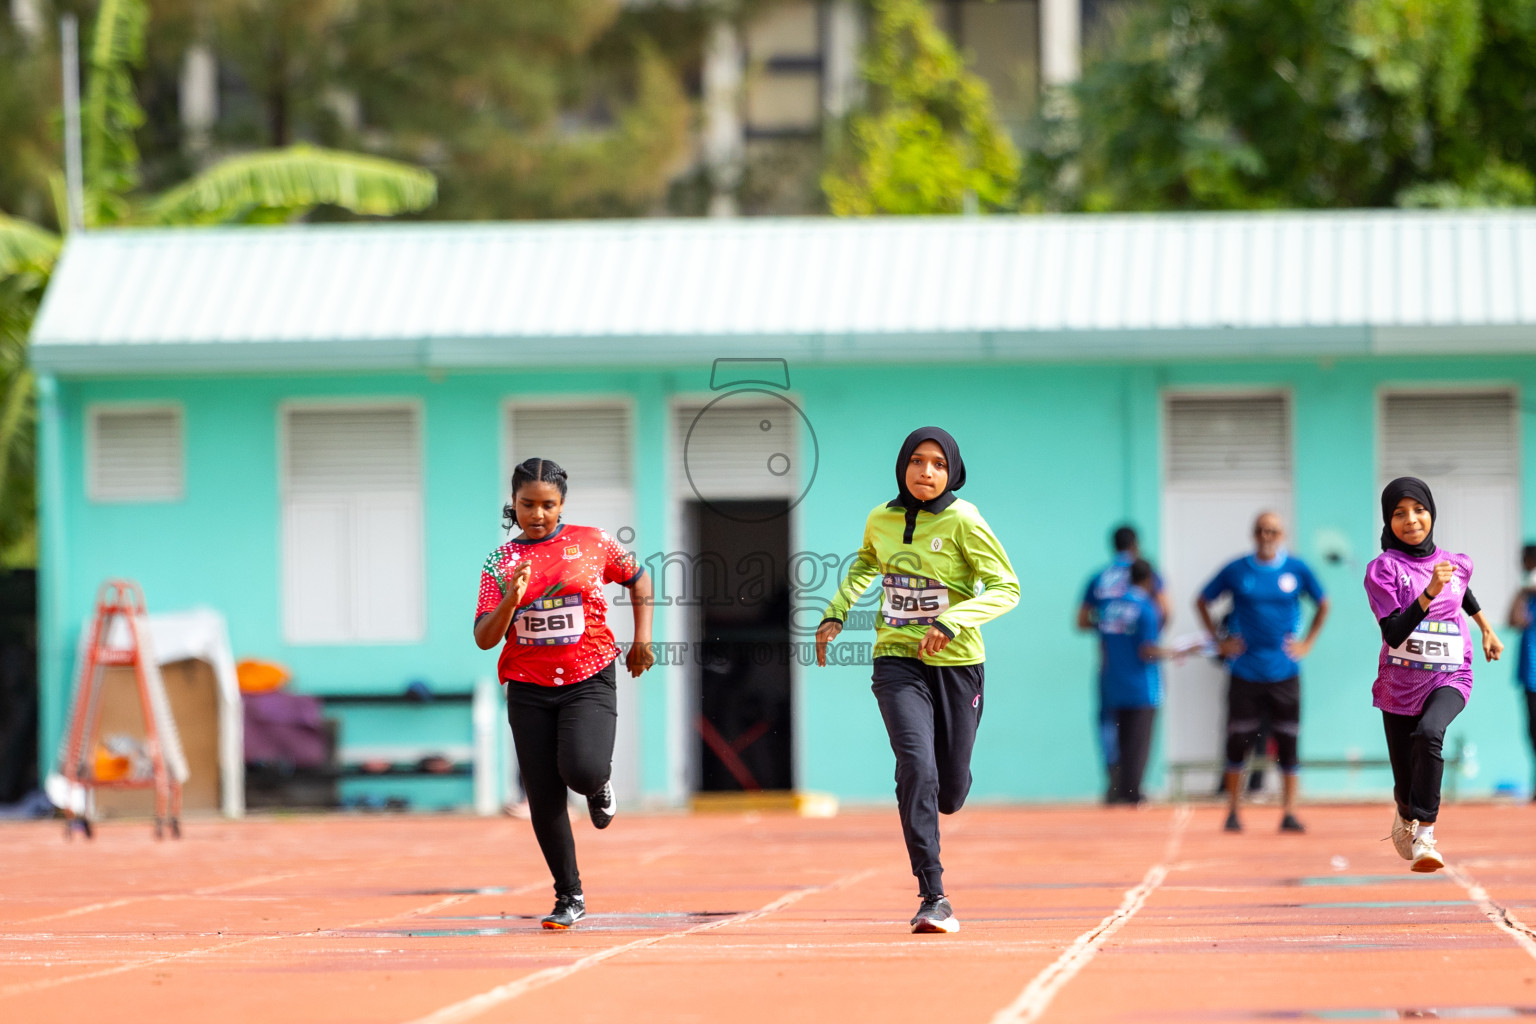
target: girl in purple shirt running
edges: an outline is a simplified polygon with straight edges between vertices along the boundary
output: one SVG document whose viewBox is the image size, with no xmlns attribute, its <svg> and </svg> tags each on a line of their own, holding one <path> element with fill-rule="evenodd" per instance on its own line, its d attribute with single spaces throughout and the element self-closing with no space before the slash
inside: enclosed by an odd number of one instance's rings
<svg viewBox="0 0 1536 1024">
<path fill-rule="evenodd" d="M 1364 582 L 1371 608 L 1379 622 L 1383 639 L 1373 694 L 1373 705 L 1382 711 L 1394 783 L 1396 807 L 1390 836 L 1398 853 L 1418 872 L 1432 872 L 1445 866 L 1434 837 L 1443 771 L 1443 742 L 1448 725 L 1464 708 L 1471 692 L 1473 654 L 1466 617 L 1470 615 L 1481 631 L 1481 645 L 1486 661 L 1497 661 L 1504 647 L 1469 588 L 1474 563 L 1467 555 L 1443 551 L 1433 541 L 1435 502 L 1428 486 L 1418 478 L 1404 477 L 1391 481 L 1382 492 L 1382 554 L 1368 564 Z"/>
</svg>

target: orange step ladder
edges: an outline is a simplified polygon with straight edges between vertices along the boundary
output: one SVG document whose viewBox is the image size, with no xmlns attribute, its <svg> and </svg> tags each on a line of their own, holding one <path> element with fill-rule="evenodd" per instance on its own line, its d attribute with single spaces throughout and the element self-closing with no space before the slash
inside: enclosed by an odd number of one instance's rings
<svg viewBox="0 0 1536 1024">
<path fill-rule="evenodd" d="M 130 580 L 111 579 L 100 586 L 87 643 L 82 646 L 82 656 L 70 720 L 61 752 L 60 772 L 73 798 L 65 801 L 66 838 L 78 830 L 93 838 L 91 792 L 96 789 L 155 788 L 154 833 L 158 840 L 167 832 L 180 839 L 181 787 L 190 774 L 153 648 L 142 588 Z M 147 777 L 97 778 L 96 755 L 101 697 L 107 667 L 133 667 L 145 726 L 145 748 L 153 769 Z"/>
</svg>

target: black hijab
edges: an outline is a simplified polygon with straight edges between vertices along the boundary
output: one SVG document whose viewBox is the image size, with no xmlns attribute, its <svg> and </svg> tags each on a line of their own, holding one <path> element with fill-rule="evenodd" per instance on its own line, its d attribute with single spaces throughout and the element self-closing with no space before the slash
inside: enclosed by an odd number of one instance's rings
<svg viewBox="0 0 1536 1024">
<path fill-rule="evenodd" d="M 1434 499 L 1428 485 L 1420 479 L 1411 477 L 1400 477 L 1388 483 L 1381 494 L 1381 505 L 1384 524 L 1381 539 L 1382 550 L 1395 550 L 1415 558 L 1428 558 L 1436 549 L 1433 534 L 1438 521 Z M 1393 533 L 1391 526 L 1392 515 L 1399 502 L 1407 496 L 1420 502 L 1430 513 L 1432 518 L 1431 529 L 1419 545 L 1407 545 Z"/>
<path fill-rule="evenodd" d="M 918 512 L 925 511 L 934 514 L 940 513 L 956 500 L 954 492 L 965 484 L 965 469 L 956 440 L 946 431 L 938 427 L 928 426 L 912 431 L 901 445 L 895 468 L 899 496 L 886 506 L 905 508 L 905 526 L 903 543 L 911 544 Z M 911 494 L 905 481 L 906 467 L 913 453 L 920 444 L 930 440 L 940 445 L 948 465 L 948 479 L 946 489 L 932 500 L 921 501 Z"/>
</svg>

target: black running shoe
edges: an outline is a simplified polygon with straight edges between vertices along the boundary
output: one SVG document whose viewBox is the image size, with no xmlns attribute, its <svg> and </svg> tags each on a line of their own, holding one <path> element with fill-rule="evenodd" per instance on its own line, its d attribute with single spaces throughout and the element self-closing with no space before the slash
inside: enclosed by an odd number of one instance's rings
<svg viewBox="0 0 1536 1024">
<path fill-rule="evenodd" d="M 1286 813 L 1283 817 L 1279 827 L 1280 832 L 1299 833 L 1305 833 L 1306 830 L 1303 824 L 1291 813 Z"/>
<path fill-rule="evenodd" d="M 616 803 L 611 781 L 604 784 L 601 790 L 587 797 L 590 817 L 594 827 L 600 830 L 606 828 L 612 821 L 616 808 Z"/>
<path fill-rule="evenodd" d="M 1242 825 L 1236 810 L 1230 810 L 1224 825 L 1224 831 L 1234 833 L 1242 831 Z"/>
<path fill-rule="evenodd" d="M 952 933 L 959 931 L 959 923 L 946 896 L 942 894 L 923 894 L 920 908 L 915 917 L 910 921 L 912 933 Z"/>
<path fill-rule="evenodd" d="M 570 927 L 586 916 L 584 897 L 580 894 L 558 896 L 551 914 L 542 919 L 542 926 L 546 929 L 562 930 Z"/>
</svg>

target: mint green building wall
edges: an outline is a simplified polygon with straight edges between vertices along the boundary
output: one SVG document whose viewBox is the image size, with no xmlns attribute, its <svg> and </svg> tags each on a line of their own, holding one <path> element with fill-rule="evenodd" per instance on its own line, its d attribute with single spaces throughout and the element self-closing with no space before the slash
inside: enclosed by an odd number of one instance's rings
<svg viewBox="0 0 1536 1024">
<path fill-rule="evenodd" d="M 330 691 L 395 689 L 414 677 L 456 689 L 494 671 L 494 653 L 478 651 L 469 638 L 476 573 L 486 551 L 499 542 L 504 400 L 553 393 L 629 394 L 635 401 L 636 548 L 661 551 L 672 511 L 669 438 L 672 396 L 706 391 L 709 366 L 640 370 L 63 380 L 43 403 L 41 493 L 44 497 L 42 758 L 49 764 L 62 726 L 76 635 L 101 579 L 120 574 L 140 580 L 156 610 L 206 604 L 226 612 L 236 656 L 270 657 L 292 667 L 301 685 Z M 1095 642 L 1071 629 L 1076 602 L 1087 574 L 1106 560 L 1109 527 L 1126 518 L 1139 524 L 1147 553 L 1155 559 L 1160 528 L 1161 397 L 1166 389 L 1235 386 L 1283 387 L 1292 397 L 1295 457 L 1293 550 L 1311 562 L 1335 600 L 1333 615 L 1304 671 L 1304 757 L 1384 756 L 1380 723 L 1368 697 L 1378 643 L 1358 579 L 1377 546 L 1375 422 L 1379 387 L 1511 383 L 1526 393 L 1536 384 L 1536 361 L 1464 357 L 1456 360 L 1306 360 L 1205 363 L 792 365 L 793 394 L 816 431 L 820 459 L 815 482 L 795 513 L 797 544 L 805 551 L 845 555 L 856 547 L 867 510 L 894 495 L 894 447 L 910 428 L 929 422 L 945 425 L 961 442 L 970 478 L 963 495 L 978 506 L 1009 549 L 1025 592 L 1022 607 L 985 629 L 988 653 L 986 712 L 974 761 L 976 799 L 1090 799 L 1101 785 L 1091 724 Z M 422 403 L 425 450 L 426 635 L 422 643 L 384 646 L 289 646 L 281 640 L 277 422 L 283 400 L 334 398 L 408 398 Z M 798 784 L 858 801 L 891 799 L 893 763 L 863 666 L 800 669 Z M 175 401 L 186 410 L 186 498 L 176 503 L 93 505 L 85 499 L 83 433 L 86 407 L 107 401 Z M 1481 773 L 1463 792 L 1486 791 L 1503 779 L 1525 784 L 1530 771 L 1516 709 L 1512 649 L 1506 663 L 1479 667 L 1472 705 L 1452 729 L 1478 744 Z M 640 727 L 643 789 L 653 798 L 677 797 L 674 751 L 694 738 L 681 730 L 662 675 L 640 680 Z M 1331 567 L 1316 556 L 1312 539 L 1325 528 L 1349 537 L 1356 565 Z M 1523 526 L 1536 534 L 1536 472 L 1524 476 Z M 1346 782 L 1319 773 L 1305 782 L 1312 792 L 1342 789 Z M 1536 451 L 1536 417 L 1522 413 L 1524 454 Z M 796 601 L 817 611 L 834 584 L 830 580 Z M 1491 614 L 1500 619 L 1509 595 L 1482 594 Z M 1188 628 L 1191 612 L 1176 608 L 1179 627 Z"/>
</svg>

